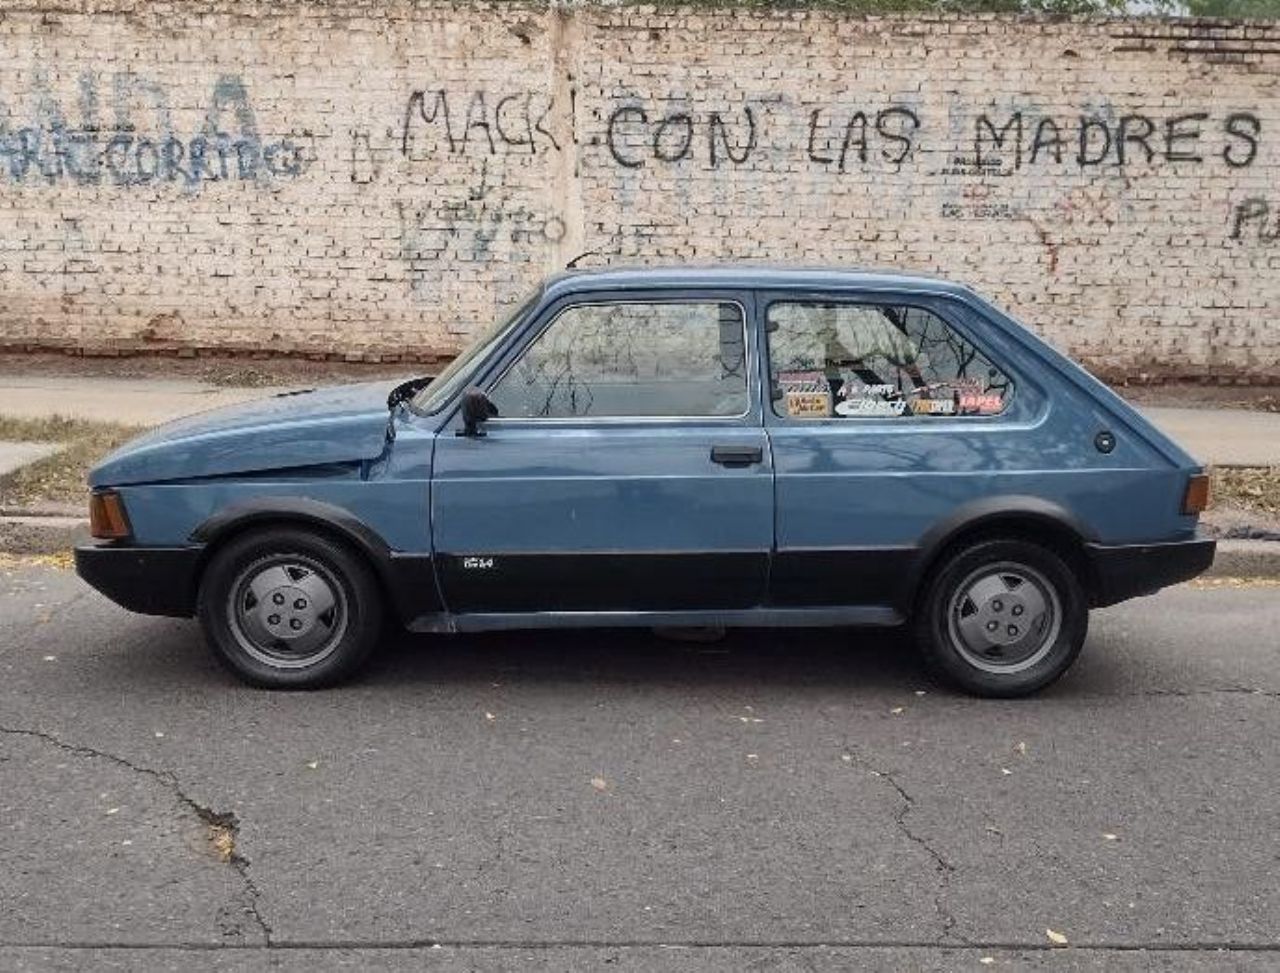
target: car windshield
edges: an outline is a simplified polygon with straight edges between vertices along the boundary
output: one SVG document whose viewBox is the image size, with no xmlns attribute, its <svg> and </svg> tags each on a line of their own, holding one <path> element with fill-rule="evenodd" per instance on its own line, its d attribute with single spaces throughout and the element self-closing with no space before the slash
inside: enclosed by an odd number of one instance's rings
<svg viewBox="0 0 1280 973">
<path fill-rule="evenodd" d="M 541 288 L 519 304 L 514 311 L 488 328 L 484 333 L 460 354 L 428 385 L 416 394 L 410 403 L 414 411 L 424 414 L 432 414 L 439 411 L 461 386 L 466 385 L 489 351 L 512 329 L 517 326 L 536 303 L 541 293 Z"/>
</svg>

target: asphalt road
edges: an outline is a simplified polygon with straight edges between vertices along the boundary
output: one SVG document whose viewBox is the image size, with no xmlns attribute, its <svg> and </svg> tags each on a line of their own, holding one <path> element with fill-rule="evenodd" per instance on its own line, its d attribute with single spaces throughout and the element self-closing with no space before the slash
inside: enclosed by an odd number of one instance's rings
<svg viewBox="0 0 1280 973">
<path fill-rule="evenodd" d="M 742 633 L 708 646 L 610 632 L 393 640 L 358 685 L 316 694 L 274 694 L 242 688 L 210 661 L 193 623 L 132 617 L 88 590 L 69 571 L 12 564 L 0 574 L 0 969 L 601 969 L 1276 969 L 1280 957 L 1280 587 L 1182 588 L 1097 614 L 1085 656 L 1065 681 L 1032 701 L 988 702 L 956 696 L 924 682 L 897 639 L 862 632 Z"/>
</svg>

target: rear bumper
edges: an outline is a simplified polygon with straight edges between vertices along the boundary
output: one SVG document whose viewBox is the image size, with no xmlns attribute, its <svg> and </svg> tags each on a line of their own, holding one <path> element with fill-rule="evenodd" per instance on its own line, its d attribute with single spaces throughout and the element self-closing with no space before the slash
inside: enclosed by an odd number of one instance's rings
<svg viewBox="0 0 1280 973">
<path fill-rule="evenodd" d="M 144 614 L 190 618 L 195 612 L 196 583 L 201 547 L 151 548 L 104 543 L 80 545 L 75 550 L 76 570 L 80 577 L 111 600 L 128 610 Z"/>
<path fill-rule="evenodd" d="M 1091 604 L 1095 607 L 1104 607 L 1135 597 L 1152 593 L 1167 586 L 1193 578 L 1205 571 L 1213 562 L 1217 543 L 1211 539 L 1197 537 L 1191 540 L 1150 544 L 1109 546 L 1093 544 L 1085 545 L 1093 579 Z"/>
</svg>

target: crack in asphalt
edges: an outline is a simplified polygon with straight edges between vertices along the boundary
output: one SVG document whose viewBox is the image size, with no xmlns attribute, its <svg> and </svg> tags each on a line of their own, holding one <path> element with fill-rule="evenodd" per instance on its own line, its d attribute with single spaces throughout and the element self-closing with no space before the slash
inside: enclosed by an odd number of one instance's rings
<svg viewBox="0 0 1280 973">
<path fill-rule="evenodd" d="M 928 854 L 933 861 L 938 877 L 938 884 L 933 900 L 934 908 L 942 924 L 939 941 L 952 937 L 965 945 L 970 945 L 970 941 L 956 930 L 957 920 L 947 907 L 945 900 L 949 893 L 951 880 L 956 871 L 956 866 L 924 837 L 914 831 L 907 822 L 907 818 L 915 807 L 916 800 L 902 785 L 891 772 L 878 768 L 865 759 L 858 748 L 846 745 L 845 751 L 852 756 L 855 763 L 889 785 L 901 800 L 901 805 L 895 815 L 895 825 L 901 834 Z"/>
<path fill-rule="evenodd" d="M 1158 699 L 1163 698 L 1186 699 L 1206 698 L 1216 696 L 1241 696 L 1274 699 L 1280 698 L 1280 689 L 1269 689 L 1239 686 L 1226 686 L 1213 688 L 1195 689 L 1162 688 L 1158 687 L 1115 692 L 1091 692 L 1055 697 L 1056 702 L 1080 702 L 1089 703 L 1106 700 L 1143 699 Z"/>
<path fill-rule="evenodd" d="M 1164 697 L 1187 698 L 1218 695 L 1238 695 L 1255 696 L 1267 698 L 1280 698 L 1280 690 L 1271 690 L 1249 687 L 1218 687 L 1205 689 L 1164 689 L 1156 688 L 1121 694 L 1126 697 Z"/>
<path fill-rule="evenodd" d="M 220 812 L 200 803 L 186 793 L 177 777 L 171 772 L 141 765 L 119 755 L 80 744 L 67 743 L 51 733 L 27 728 L 0 726 L 0 735 L 23 737 L 40 741 L 76 756 L 101 759 L 156 781 L 172 793 L 177 800 L 209 828 L 223 830 L 231 836 L 230 848 L 222 852 L 223 860 L 237 872 L 243 886 L 245 895 L 244 911 L 258 929 L 265 945 L 271 947 L 273 931 L 259 907 L 261 892 L 250 873 L 251 861 L 235 848 L 241 822 L 233 812 Z"/>
</svg>

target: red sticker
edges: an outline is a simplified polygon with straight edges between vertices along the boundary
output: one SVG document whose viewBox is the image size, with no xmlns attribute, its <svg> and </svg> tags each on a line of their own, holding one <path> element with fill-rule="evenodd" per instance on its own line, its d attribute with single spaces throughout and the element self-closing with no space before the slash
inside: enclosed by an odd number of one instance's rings
<svg viewBox="0 0 1280 973">
<path fill-rule="evenodd" d="M 959 408 L 962 413 L 985 415 L 997 414 L 1003 410 L 1003 397 L 998 393 L 990 393 L 986 394 L 962 394 L 959 398 Z"/>
</svg>

